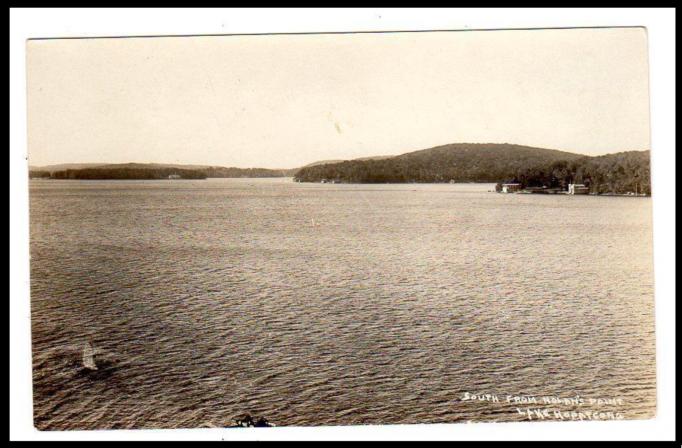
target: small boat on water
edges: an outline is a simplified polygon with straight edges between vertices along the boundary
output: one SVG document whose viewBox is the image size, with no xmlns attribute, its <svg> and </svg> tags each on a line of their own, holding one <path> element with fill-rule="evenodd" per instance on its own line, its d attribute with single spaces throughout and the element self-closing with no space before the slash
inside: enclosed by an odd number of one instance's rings
<svg viewBox="0 0 682 448">
<path fill-rule="evenodd" d="M 93 371 L 98 370 L 95 360 L 95 351 L 90 343 L 86 343 L 83 350 L 82 359 L 83 367 L 88 370 Z"/>
</svg>

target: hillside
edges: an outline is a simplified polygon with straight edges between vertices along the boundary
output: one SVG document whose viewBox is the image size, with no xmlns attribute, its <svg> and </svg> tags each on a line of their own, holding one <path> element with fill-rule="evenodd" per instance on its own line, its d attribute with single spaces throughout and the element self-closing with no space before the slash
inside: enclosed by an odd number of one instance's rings
<svg viewBox="0 0 682 448">
<path fill-rule="evenodd" d="M 506 144 L 452 144 L 416 151 L 397 156 L 346 161 L 333 164 L 317 165 L 300 169 L 294 177 L 301 182 L 318 182 L 324 179 L 355 183 L 416 182 L 448 182 L 452 180 L 458 182 L 496 182 L 514 175 L 523 167 L 539 165 L 561 160 L 571 160 L 583 157 L 578 154 L 553 150 Z"/>
</svg>

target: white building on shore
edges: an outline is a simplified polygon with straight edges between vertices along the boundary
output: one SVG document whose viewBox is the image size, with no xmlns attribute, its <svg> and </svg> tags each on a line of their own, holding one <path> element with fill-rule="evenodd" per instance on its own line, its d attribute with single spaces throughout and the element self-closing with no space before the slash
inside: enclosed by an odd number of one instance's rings
<svg viewBox="0 0 682 448">
<path fill-rule="evenodd" d="M 502 190 L 500 190 L 504 193 L 511 193 L 516 192 L 521 190 L 521 184 L 519 183 L 506 183 L 502 184 Z"/>
<path fill-rule="evenodd" d="M 569 183 L 568 188 L 568 194 L 575 195 L 588 194 L 590 189 L 583 184 L 577 184 Z"/>
</svg>

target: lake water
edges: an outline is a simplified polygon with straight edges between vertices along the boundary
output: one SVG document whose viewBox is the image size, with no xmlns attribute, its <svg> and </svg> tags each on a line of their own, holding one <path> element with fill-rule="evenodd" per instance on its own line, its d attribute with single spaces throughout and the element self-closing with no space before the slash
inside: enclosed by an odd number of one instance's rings
<svg viewBox="0 0 682 448">
<path fill-rule="evenodd" d="M 299 184 L 287 179 L 211 179 L 202 181 L 30 181 L 31 285 L 35 425 L 41 429 L 66 429 L 228 426 L 238 414 L 263 415 L 278 426 L 529 420 L 516 409 L 536 408 L 612 412 L 618 418 L 649 418 L 656 412 L 651 206 L 651 198 L 495 194 L 489 184 L 411 184 L 389 185 Z M 507 402 L 506 396 L 584 397 L 584 403 L 550 405 Z M 95 348 L 100 370 L 89 374 L 82 369 L 82 350 L 87 342 Z M 465 399 L 468 394 L 491 394 L 487 401 Z M 589 398 L 618 400 L 594 404 Z"/>
</svg>

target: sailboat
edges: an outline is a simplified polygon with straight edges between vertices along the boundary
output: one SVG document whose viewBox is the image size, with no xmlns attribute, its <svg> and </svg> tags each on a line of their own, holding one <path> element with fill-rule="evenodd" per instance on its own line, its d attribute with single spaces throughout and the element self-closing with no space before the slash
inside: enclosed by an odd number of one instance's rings
<svg viewBox="0 0 682 448">
<path fill-rule="evenodd" d="M 84 368 L 93 371 L 98 370 L 94 357 L 95 355 L 95 350 L 89 342 L 84 345 L 82 360 Z"/>
</svg>

